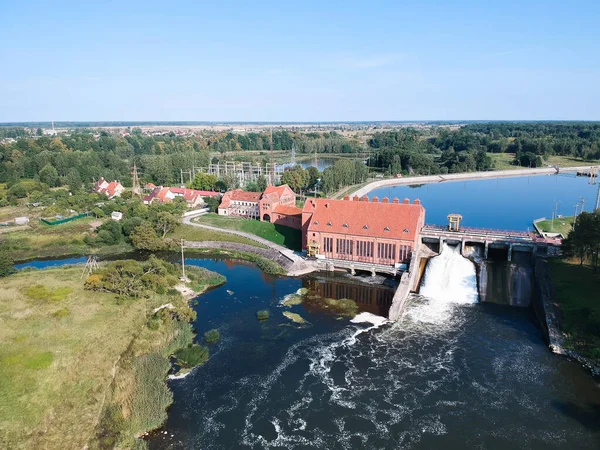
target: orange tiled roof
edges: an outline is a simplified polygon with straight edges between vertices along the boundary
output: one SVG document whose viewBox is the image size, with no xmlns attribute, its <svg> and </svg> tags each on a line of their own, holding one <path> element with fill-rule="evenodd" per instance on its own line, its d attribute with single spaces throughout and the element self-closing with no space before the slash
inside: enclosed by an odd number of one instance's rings
<svg viewBox="0 0 600 450">
<path fill-rule="evenodd" d="M 392 203 L 361 201 L 324 199 L 308 199 L 305 204 L 303 212 L 313 212 L 308 227 L 308 231 L 313 231 L 371 237 L 394 239 L 414 240 L 419 231 L 421 214 L 424 222 L 425 210 L 421 204 Z"/>
<path fill-rule="evenodd" d="M 240 189 L 237 189 L 232 191 L 227 192 L 231 200 L 240 201 L 257 202 L 260 200 L 262 193 L 258 192 L 252 192 L 244 191 Z"/>
<path fill-rule="evenodd" d="M 294 206 L 278 205 L 274 210 L 273 212 L 275 213 L 287 215 L 299 215 L 302 213 L 302 209 Z"/>
</svg>

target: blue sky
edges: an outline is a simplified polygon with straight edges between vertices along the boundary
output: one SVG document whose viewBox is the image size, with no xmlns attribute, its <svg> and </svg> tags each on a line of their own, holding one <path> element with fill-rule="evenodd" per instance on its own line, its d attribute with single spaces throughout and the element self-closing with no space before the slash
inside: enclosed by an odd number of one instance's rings
<svg viewBox="0 0 600 450">
<path fill-rule="evenodd" d="M 181 1 L 19 2 L 0 0 L 0 53 L 3 63 L 0 72 L 0 122 L 66 120 L 309 121 L 513 119 L 526 120 L 561 119 L 600 120 L 600 1 L 397 1 L 244 2 L 222 1 Z"/>
</svg>

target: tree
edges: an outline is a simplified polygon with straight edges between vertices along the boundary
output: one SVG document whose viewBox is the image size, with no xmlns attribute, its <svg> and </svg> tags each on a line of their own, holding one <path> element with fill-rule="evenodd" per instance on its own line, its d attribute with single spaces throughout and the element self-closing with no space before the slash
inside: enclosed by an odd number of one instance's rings
<svg viewBox="0 0 600 450">
<path fill-rule="evenodd" d="M 235 174 L 231 173 L 232 174 L 227 174 L 223 176 L 221 180 L 226 185 L 225 189 L 228 190 L 233 190 L 239 188 L 239 180 L 237 176 Z"/>
<path fill-rule="evenodd" d="M 202 173 L 197 173 L 193 181 L 189 186 L 190 188 L 194 189 L 212 191 L 214 190 L 218 180 L 217 176 L 212 174 Z"/>
<path fill-rule="evenodd" d="M 71 192 L 76 192 L 80 190 L 83 184 L 79 173 L 76 168 L 71 168 L 68 172 L 65 177 L 65 184 L 67 184 Z"/>
<path fill-rule="evenodd" d="M 149 223 L 145 222 L 134 229 L 130 236 L 133 245 L 138 249 L 154 251 L 164 250 L 166 247 L 165 243 L 159 238 L 153 226 Z"/>
<path fill-rule="evenodd" d="M 59 176 L 57 171 L 51 164 L 47 164 L 40 170 L 39 174 L 39 178 L 41 182 L 46 184 L 50 187 L 55 187 L 59 185 Z"/>
<path fill-rule="evenodd" d="M 256 183 L 258 192 L 263 192 L 266 190 L 267 186 L 267 181 L 264 175 L 260 175 L 258 178 Z"/>
<path fill-rule="evenodd" d="M 5 246 L 0 246 L 0 277 L 5 277 L 11 274 L 15 271 L 14 267 L 14 262 L 8 250 Z"/>
<path fill-rule="evenodd" d="M 203 199 L 210 212 L 217 213 L 220 202 L 218 198 L 216 197 L 204 197 Z"/>
<path fill-rule="evenodd" d="M 158 213 L 154 222 L 154 227 L 157 233 L 162 233 L 162 239 L 170 232 L 174 231 L 179 224 L 178 218 L 172 214 L 168 212 L 161 212 Z"/>
<path fill-rule="evenodd" d="M 577 216 L 573 230 L 570 231 L 567 237 L 563 242 L 562 252 L 565 257 L 578 257 L 581 266 L 588 257 L 595 272 L 599 269 L 600 247 L 600 210 L 593 213 L 583 212 Z"/>
</svg>

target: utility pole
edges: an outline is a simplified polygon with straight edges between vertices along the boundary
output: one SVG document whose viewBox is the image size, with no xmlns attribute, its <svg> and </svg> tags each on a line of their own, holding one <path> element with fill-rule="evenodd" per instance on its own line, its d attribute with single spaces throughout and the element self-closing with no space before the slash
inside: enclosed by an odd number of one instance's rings
<svg viewBox="0 0 600 450">
<path fill-rule="evenodd" d="M 580 213 L 583 212 L 584 212 L 584 210 L 585 198 L 581 197 L 580 196 L 581 200 L 581 209 Z"/>
<path fill-rule="evenodd" d="M 575 211 L 573 221 L 573 229 L 575 228 L 577 216 L 577 212 L 579 204 L 580 203 L 576 203 L 575 206 Z"/>
<path fill-rule="evenodd" d="M 598 183 L 598 190 L 597 197 L 596 201 L 595 210 L 598 210 L 600 207 L 600 183 Z"/>
<path fill-rule="evenodd" d="M 181 248 L 182 266 L 182 281 L 186 282 L 185 267 L 184 247 L 184 241 L 185 240 L 181 239 Z"/>
<path fill-rule="evenodd" d="M 276 184 L 274 182 L 274 172 L 275 168 L 274 166 L 273 145 L 273 137 L 272 128 L 270 128 L 270 180 L 270 184 L 272 185 Z"/>
<path fill-rule="evenodd" d="M 554 220 L 556 216 L 557 210 L 557 202 L 555 199 L 555 203 L 553 213 L 551 227 L 551 231 L 553 231 Z"/>
<path fill-rule="evenodd" d="M 132 197 L 136 196 L 141 198 L 142 193 L 141 190 L 140 183 L 136 165 L 135 161 L 133 165 L 132 176 Z"/>
</svg>

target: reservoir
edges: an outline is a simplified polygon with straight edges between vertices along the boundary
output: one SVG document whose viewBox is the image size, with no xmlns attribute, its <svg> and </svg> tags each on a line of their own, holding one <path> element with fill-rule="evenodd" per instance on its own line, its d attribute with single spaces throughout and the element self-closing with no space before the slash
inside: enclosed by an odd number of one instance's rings
<svg viewBox="0 0 600 450">
<path fill-rule="evenodd" d="M 600 390 L 592 377 L 578 364 L 550 353 L 528 309 L 478 302 L 473 292 L 474 268 L 463 262 L 454 265 L 450 258 L 463 258 L 457 253 L 429 266 L 423 292 L 431 296 L 413 295 L 401 320 L 390 324 L 381 319 L 389 305 L 394 286 L 352 282 L 347 275 L 318 275 L 297 279 L 267 276 L 254 266 L 232 261 L 187 258 L 186 262 L 225 274 L 227 283 L 197 298 L 195 326 L 200 336 L 209 329 L 219 328 L 222 341 L 210 347 L 210 361 L 182 379 L 169 381 L 175 397 L 166 425 L 148 438 L 150 449 L 457 449 L 474 448 L 499 449 L 598 449 L 600 444 Z M 357 299 L 360 313 L 354 319 L 342 317 L 318 305 L 327 296 Z M 304 287 L 308 291 L 303 302 L 289 307 L 280 303 Z M 287 311 L 299 314 L 307 323 L 294 323 L 282 314 Z M 270 319 L 259 323 L 255 312 L 269 309 Z M 449 265 L 453 271 L 441 273 Z"/>
<path fill-rule="evenodd" d="M 456 213 L 463 215 L 462 225 L 466 226 L 525 231 L 532 228 L 532 220 L 543 217 L 551 218 L 556 200 L 557 204 L 557 214 L 573 216 L 576 202 L 581 202 L 581 197 L 585 198 L 585 210 L 589 212 L 594 208 L 599 185 L 588 184 L 588 177 L 577 177 L 572 173 L 561 174 L 445 182 L 413 186 L 408 185 L 378 188 L 368 193 L 368 197 L 377 196 L 380 200 L 384 197 L 391 199 L 397 197 L 401 200 L 406 197 L 412 200 L 418 197 L 426 209 L 426 223 L 433 225 L 447 225 L 447 214 Z"/>
</svg>

